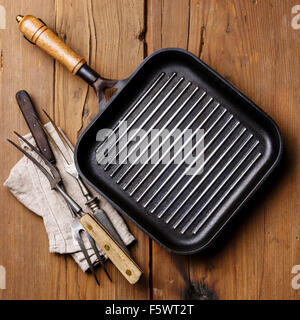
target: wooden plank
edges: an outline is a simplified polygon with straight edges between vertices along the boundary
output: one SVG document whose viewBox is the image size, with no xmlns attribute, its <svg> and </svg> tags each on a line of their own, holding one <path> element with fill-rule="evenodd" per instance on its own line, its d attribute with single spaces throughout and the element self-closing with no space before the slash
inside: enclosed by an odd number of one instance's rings
<svg viewBox="0 0 300 320">
<path fill-rule="evenodd" d="M 299 79 L 299 32 L 290 27 L 291 9 L 298 1 L 231 1 L 191 0 L 189 14 L 181 7 L 188 4 L 184 1 L 179 3 L 172 1 L 149 1 L 148 10 L 148 24 L 147 45 L 150 52 L 163 47 L 175 45 L 189 50 L 200 57 L 245 93 L 266 111 L 278 122 L 283 133 L 288 150 L 293 148 L 293 156 L 288 153 L 284 159 L 284 166 L 293 168 L 280 171 L 273 187 L 268 186 L 260 194 L 253 205 L 244 211 L 245 216 L 218 245 L 216 249 L 210 252 L 190 257 L 189 265 L 184 258 L 173 267 L 175 257 L 154 244 L 153 251 L 153 298 L 182 298 L 187 292 L 191 297 L 230 299 L 299 299 L 299 292 L 291 288 L 291 268 L 299 262 L 299 208 L 297 198 L 299 191 L 299 165 L 292 160 L 300 153 L 299 140 L 295 141 L 299 124 L 297 114 Z M 170 286 L 168 282 L 169 278 L 176 279 L 177 283 Z M 189 29 L 187 40 L 182 31 Z M 163 269 L 160 265 L 167 265 L 169 269 Z M 188 28 L 184 22 L 188 19 L 189 23 Z"/>
<path fill-rule="evenodd" d="M 206 26 L 202 40 L 203 44 L 199 45 L 199 27 L 194 23 L 190 29 L 190 49 L 198 54 L 197 48 L 201 47 L 201 58 L 232 82 L 266 111 L 278 122 L 284 136 L 288 148 L 293 146 L 294 153 L 298 154 L 300 150 L 299 141 L 290 138 L 296 135 L 295 131 L 300 121 L 294 116 L 299 100 L 297 93 L 299 82 L 298 75 L 292 70 L 299 70 L 299 59 L 294 59 L 296 44 L 300 35 L 290 28 L 291 10 L 296 1 L 275 2 L 271 1 L 232 1 L 224 2 L 192 1 L 191 13 L 199 19 L 201 27 Z M 193 257 L 191 261 L 191 279 L 197 281 L 204 276 L 209 284 L 214 288 L 220 299 L 288 299 L 299 298 L 299 292 L 291 288 L 291 267 L 299 262 L 298 240 L 299 236 L 299 218 L 297 214 L 297 204 L 296 195 L 299 191 L 299 166 L 295 164 L 294 172 L 283 172 L 275 182 L 276 186 L 268 189 L 257 199 L 258 203 L 244 212 L 250 216 L 241 222 L 224 248 L 206 259 Z M 290 157 L 288 154 L 284 161 L 288 163 Z M 212 268 L 206 269 L 208 261 Z M 198 29 L 198 38 L 194 37 Z M 282 21 L 279 25 L 276 21 Z M 190 20 L 195 22 L 196 18 Z"/>
<path fill-rule="evenodd" d="M 0 4 L 6 8 L 6 30 L 0 30 L 2 60 L 0 74 L 1 102 L 0 115 L 2 123 L 0 128 L 1 144 L 0 160 L 1 182 L 0 192 L 1 216 L 0 232 L 1 236 L 0 247 L 0 264 L 6 268 L 7 276 L 6 290 L 0 290 L 0 299 L 38 299 L 65 298 L 66 282 L 65 262 L 64 258 L 49 253 L 48 239 L 44 229 L 42 219 L 24 208 L 2 185 L 9 173 L 10 169 L 22 156 L 15 150 L 6 142 L 6 137 L 15 138 L 11 131 L 15 130 L 23 134 L 29 131 L 15 100 L 15 93 L 21 89 L 26 89 L 32 96 L 40 112 L 42 107 L 53 107 L 53 64 L 51 59 L 25 41 L 18 30 L 15 18 L 17 14 L 22 14 L 30 12 L 47 21 L 50 27 L 54 27 L 54 2 L 48 1 L 41 6 L 38 0 L 12 2 L 7 0 L 2 0 Z"/>
<path fill-rule="evenodd" d="M 143 42 L 138 38 L 144 27 L 144 2 L 139 0 L 121 1 L 91 1 L 77 2 L 69 1 L 57 1 L 56 11 L 57 15 L 56 28 L 59 35 L 75 50 L 81 55 L 105 78 L 124 78 L 129 76 L 143 59 Z M 115 268 L 110 265 L 108 269 L 114 280 L 111 284 L 101 272 L 102 285 L 100 291 L 92 278 L 87 276 L 78 270 L 74 263 L 68 263 L 68 277 L 73 286 L 68 286 L 67 298 L 106 299 L 140 299 L 149 297 L 148 278 L 149 246 L 147 237 L 139 230 L 129 223 L 131 230 L 138 240 L 132 251 L 145 274 L 142 280 L 135 286 L 131 286 Z M 62 65 L 56 64 L 55 81 L 55 119 L 65 131 L 74 143 L 79 134 L 98 112 L 98 106 L 94 92 L 80 79 L 74 78 Z"/>
<path fill-rule="evenodd" d="M 169 0 L 165 1 L 153 0 L 148 1 L 147 16 L 147 32 L 146 41 L 148 54 L 161 48 L 170 47 L 178 47 L 187 49 L 189 30 L 189 0 Z M 152 271 L 153 299 L 178 299 L 183 298 L 185 288 L 189 278 L 188 257 L 180 257 L 168 252 L 153 241 L 152 252 Z"/>
<path fill-rule="evenodd" d="M 72 76 L 58 64 L 54 64 L 52 59 L 23 39 L 17 28 L 15 17 L 18 13 L 30 13 L 43 19 L 49 27 L 57 31 L 62 38 L 95 66 L 100 57 L 99 70 L 105 77 L 126 77 L 131 73 L 143 58 L 143 42 L 139 36 L 144 26 L 144 1 L 103 1 L 95 3 L 91 1 L 80 2 L 66 1 L 47 2 L 41 7 L 39 2 L 31 0 L 16 3 L 2 1 L 7 10 L 7 30 L 1 30 L 1 51 L 3 55 L 3 72 L 1 69 L 1 94 L 1 105 L 10 107 L 8 109 L 1 108 L 1 118 L 6 125 L 1 127 L 1 137 L 10 137 L 13 129 L 23 133 L 28 131 L 14 98 L 15 92 L 20 89 L 26 89 L 33 97 L 39 109 L 46 108 L 74 143 L 80 132 L 98 111 L 94 94 L 83 81 Z M 102 285 L 100 290 L 90 275 L 82 273 L 71 258 L 48 253 L 48 241 L 40 218 L 31 214 L 16 201 L 5 188 L 1 187 L 1 203 L 5 204 L 3 209 L 6 213 L 1 219 L 0 227 L 2 240 L 0 244 L 1 252 L 1 264 L 7 268 L 7 290 L 0 292 L 0 298 L 21 299 L 49 299 L 60 298 L 64 299 L 93 298 L 108 299 L 121 298 L 126 299 L 145 298 L 149 297 L 148 278 L 149 244 L 146 236 L 134 226 L 130 226 L 138 241 L 133 250 L 135 257 L 145 272 L 145 276 L 138 285 L 132 286 L 108 263 L 109 270 L 115 282 L 111 285 L 101 272 Z M 1 183 L 8 176 L 9 170 L 20 157 L 3 139 L 1 143 Z"/>
</svg>

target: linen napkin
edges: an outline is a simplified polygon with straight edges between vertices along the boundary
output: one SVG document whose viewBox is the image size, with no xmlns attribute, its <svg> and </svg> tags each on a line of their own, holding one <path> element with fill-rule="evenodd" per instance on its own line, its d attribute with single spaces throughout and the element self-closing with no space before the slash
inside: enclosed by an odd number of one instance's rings
<svg viewBox="0 0 300 320">
<path fill-rule="evenodd" d="M 88 270 L 88 264 L 80 250 L 79 246 L 73 238 L 70 225 L 73 218 L 65 201 L 55 190 L 51 190 L 49 182 L 44 175 L 27 157 L 23 156 L 11 170 L 9 177 L 4 184 L 20 202 L 33 212 L 42 217 L 49 240 L 49 251 L 64 254 L 71 254 L 74 259 L 83 271 Z M 86 200 L 82 194 L 79 186 L 75 178 L 68 174 L 65 169 L 66 165 L 62 155 L 54 147 L 52 149 L 56 159 L 56 165 L 60 172 L 64 184 L 69 195 L 82 207 L 85 212 L 90 212 L 85 204 Z M 105 211 L 126 245 L 132 243 L 135 239 L 122 218 L 110 204 L 102 197 L 90 189 L 92 194 L 99 198 L 101 208 Z M 65 147 L 51 123 L 43 125 L 63 152 L 64 156 L 70 159 L 73 155 Z M 96 257 L 85 234 L 82 233 L 83 240 L 90 256 L 92 263 L 96 262 Z M 20 145 L 40 162 L 43 163 L 39 156 L 38 156 L 28 148 L 24 142 L 20 140 Z M 24 136 L 30 142 L 35 145 L 32 135 L 30 133 Z M 100 254 L 104 254 L 100 249 Z"/>
</svg>

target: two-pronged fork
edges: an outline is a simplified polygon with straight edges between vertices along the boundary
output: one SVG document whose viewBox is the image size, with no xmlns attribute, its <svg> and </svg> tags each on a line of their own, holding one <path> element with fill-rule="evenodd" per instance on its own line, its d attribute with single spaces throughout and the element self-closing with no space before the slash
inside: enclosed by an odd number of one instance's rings
<svg viewBox="0 0 300 320">
<path fill-rule="evenodd" d="M 42 158 L 48 170 L 26 151 L 17 145 L 12 141 L 8 139 L 8 141 L 24 154 L 27 157 L 41 170 L 48 180 L 52 189 L 54 189 L 58 191 L 72 208 L 78 217 L 80 215 L 80 222 L 84 229 L 90 234 L 100 247 L 128 281 L 132 284 L 135 284 L 140 278 L 142 274 L 141 270 L 131 257 L 131 256 L 127 249 L 123 248 L 112 235 L 111 223 L 103 210 L 99 209 L 93 213 L 94 217 L 89 214 L 84 212 L 80 206 L 71 198 L 61 185 L 61 177 L 56 167 L 48 161 L 44 155 L 40 153 L 38 149 L 31 144 L 23 137 L 16 133 L 17 136 L 22 140 L 36 153 Z"/>
<path fill-rule="evenodd" d="M 60 129 L 58 128 L 53 120 L 43 108 L 43 111 L 53 126 L 61 142 L 64 146 L 68 153 L 68 155 L 63 152 L 62 150 L 47 131 L 42 124 L 41 125 L 44 131 L 55 148 L 62 156 L 65 162 L 66 173 L 67 172 L 76 179 L 80 187 L 82 193 L 85 197 L 87 201 L 86 204 L 91 210 L 95 218 L 101 223 L 105 223 L 106 226 L 110 234 L 123 250 L 130 254 L 125 244 L 121 238 L 105 212 L 100 208 L 99 203 L 99 199 L 93 196 L 88 189 L 84 183 L 79 175 L 75 166 L 74 159 L 74 148 L 66 138 Z"/>
<path fill-rule="evenodd" d="M 46 167 L 48 167 L 48 170 L 32 156 L 26 151 L 20 147 L 15 143 L 9 139 L 7 140 L 20 151 L 36 165 L 41 172 L 45 175 L 49 182 L 52 190 L 53 188 L 60 193 L 66 201 L 71 208 L 71 212 L 73 217 L 73 220 L 71 224 L 72 233 L 75 239 L 79 245 L 88 263 L 90 269 L 94 276 L 96 280 L 98 285 L 100 284 L 86 248 L 83 241 L 81 237 L 81 232 L 86 232 L 86 231 L 81 224 L 79 218 L 82 216 L 83 212 L 82 208 L 70 197 L 63 186 L 61 177 L 59 172 L 55 165 L 54 165 L 34 146 L 28 141 L 15 131 L 14 133 L 23 141 L 37 154 L 41 157 L 44 162 Z M 102 257 L 101 257 L 97 247 L 93 238 L 87 233 L 90 243 L 98 259 L 109 279 L 111 279 L 105 268 Z"/>
<path fill-rule="evenodd" d="M 81 223 L 95 240 L 108 257 L 129 282 L 133 284 L 137 282 L 142 274 L 140 269 L 133 259 L 130 252 L 107 215 L 99 206 L 99 199 L 93 196 L 83 182 L 80 177 L 75 166 L 74 160 L 73 147 L 60 129 L 56 125 L 49 115 L 43 110 L 49 120 L 52 124 L 60 140 L 61 144 L 67 152 L 64 153 L 54 140 L 52 139 L 48 132 L 44 129 L 45 133 L 48 134 L 50 140 L 55 148 L 62 154 L 65 164 L 66 171 L 76 179 L 81 189 L 82 193 L 86 198 L 86 205 L 92 210 L 92 216 L 86 215 L 80 219 Z M 65 154 L 68 153 L 69 157 Z"/>
</svg>

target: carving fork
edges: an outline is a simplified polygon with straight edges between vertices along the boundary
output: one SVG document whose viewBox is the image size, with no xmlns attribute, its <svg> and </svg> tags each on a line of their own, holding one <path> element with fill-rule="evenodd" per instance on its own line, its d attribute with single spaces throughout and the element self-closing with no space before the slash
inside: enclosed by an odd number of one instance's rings
<svg viewBox="0 0 300 320">
<path fill-rule="evenodd" d="M 40 171 L 45 175 L 49 182 L 52 190 L 53 188 L 60 193 L 66 201 L 72 210 L 70 210 L 72 214 L 73 218 L 71 225 L 72 232 L 75 239 L 79 245 L 88 263 L 90 269 L 98 285 L 101 285 L 96 275 L 96 273 L 86 248 L 83 241 L 81 237 L 81 232 L 86 232 L 91 245 L 98 259 L 110 281 L 112 281 L 104 265 L 103 260 L 100 254 L 93 238 L 86 231 L 81 224 L 79 219 L 82 215 L 83 212 L 81 208 L 67 193 L 62 183 L 62 180 L 59 172 L 55 165 L 54 165 L 35 147 L 28 141 L 15 131 L 14 133 L 23 141 L 37 154 L 42 158 L 46 166 L 49 168 L 50 172 L 41 164 L 33 157 L 26 151 L 20 147 L 15 143 L 9 139 L 7 139 L 10 143 L 20 151 L 35 164 Z"/>
<path fill-rule="evenodd" d="M 33 157 L 27 152 L 17 145 L 12 141 L 8 139 L 9 142 L 13 145 L 32 161 L 44 174 L 50 183 L 51 189 L 55 189 L 62 195 L 65 200 L 72 208 L 77 216 L 81 216 L 80 221 L 86 231 L 90 234 L 100 247 L 107 255 L 109 258 L 122 274 L 131 284 L 135 284 L 140 279 L 142 272 L 138 265 L 135 262 L 128 252 L 128 250 L 119 245 L 118 241 L 111 236 L 110 230 L 111 224 L 107 224 L 107 217 L 102 209 L 98 210 L 99 219 L 95 216 L 93 217 L 89 214 L 85 213 L 82 209 L 68 194 L 61 186 L 61 177 L 56 167 L 48 161 L 46 157 L 41 154 L 38 149 L 31 144 L 24 138 L 15 132 L 15 134 L 37 153 L 43 160 L 50 172 Z"/>
</svg>

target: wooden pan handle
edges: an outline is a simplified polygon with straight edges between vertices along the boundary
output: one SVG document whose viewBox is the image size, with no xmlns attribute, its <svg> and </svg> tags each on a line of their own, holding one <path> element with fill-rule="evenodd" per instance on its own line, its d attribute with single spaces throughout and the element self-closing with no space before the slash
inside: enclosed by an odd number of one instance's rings
<svg viewBox="0 0 300 320">
<path fill-rule="evenodd" d="M 73 50 L 68 47 L 65 43 L 40 20 L 33 16 L 29 15 L 24 16 L 18 15 L 17 20 L 19 25 L 19 29 L 25 36 L 30 41 L 38 46 L 62 64 L 66 66 L 71 73 L 76 74 L 81 67 L 86 63 L 85 59 L 76 54 Z"/>
<path fill-rule="evenodd" d="M 86 214 L 79 220 L 85 229 L 93 238 L 99 246 L 105 253 L 111 261 L 118 269 L 127 280 L 132 284 L 137 283 L 141 276 L 142 272 L 135 262 L 134 262 L 111 237 L 106 231 L 106 230 L 99 225 L 92 216 Z"/>
</svg>

